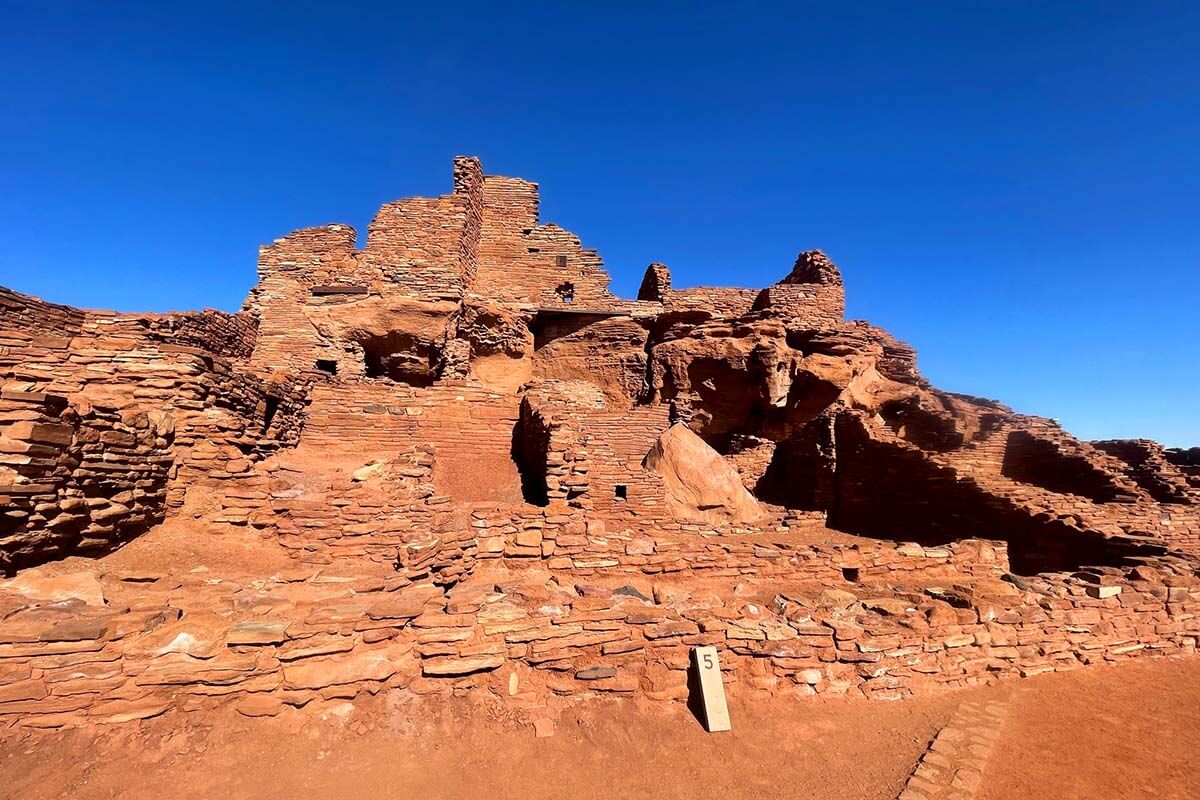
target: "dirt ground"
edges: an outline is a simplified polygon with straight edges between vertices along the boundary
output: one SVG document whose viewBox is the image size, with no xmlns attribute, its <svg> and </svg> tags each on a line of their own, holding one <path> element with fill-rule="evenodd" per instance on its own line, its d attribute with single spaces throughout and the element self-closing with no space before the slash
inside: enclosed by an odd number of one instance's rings
<svg viewBox="0 0 1200 800">
<path fill-rule="evenodd" d="M 30 800 L 41 798 L 323 798 L 601 798 L 646 796 L 660 798 L 895 798 L 935 734 L 965 698 L 1000 699 L 1011 709 L 977 795 L 982 799 L 1200 798 L 1200 658 L 1182 658 L 1051 674 L 990 688 L 938 693 L 894 704 L 845 699 L 763 703 L 732 697 L 733 732 L 708 735 L 682 704 L 605 700 L 576 706 L 559 716 L 553 737 L 543 738 L 501 709 L 472 701 L 397 700 L 396 695 L 312 705 L 270 718 L 246 718 L 234 712 L 171 712 L 143 722 L 51 733 L 10 729 L 0 732 L 0 797 Z"/>
</svg>

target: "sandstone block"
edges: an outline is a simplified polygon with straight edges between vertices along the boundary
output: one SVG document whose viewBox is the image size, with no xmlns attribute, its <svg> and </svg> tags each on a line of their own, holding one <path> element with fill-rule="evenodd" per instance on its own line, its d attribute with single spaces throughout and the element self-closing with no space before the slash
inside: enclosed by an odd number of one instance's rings
<svg viewBox="0 0 1200 800">
<path fill-rule="evenodd" d="M 395 674 L 402 666 L 387 650 L 359 650 L 347 654 L 327 657 L 314 657 L 286 663 L 282 666 L 285 688 L 295 690 L 316 690 L 331 686 L 357 683 L 365 681 L 383 681 Z"/>
<path fill-rule="evenodd" d="M 231 646 L 244 645 L 262 645 L 283 643 L 287 638 L 287 633 L 290 623 L 284 622 L 253 621 L 238 623 L 230 628 L 226 636 L 226 643 Z"/>
<path fill-rule="evenodd" d="M 500 655 L 480 655 L 468 657 L 458 658 L 453 657 L 426 659 L 421 662 L 421 667 L 423 674 L 431 676 L 458 676 L 493 670 L 501 666 L 504 662 L 504 657 Z"/>
<path fill-rule="evenodd" d="M 254 694 L 241 699 L 234 705 L 239 714 L 250 717 L 275 716 L 282 710 L 283 702 L 280 698 L 268 695 Z"/>
</svg>

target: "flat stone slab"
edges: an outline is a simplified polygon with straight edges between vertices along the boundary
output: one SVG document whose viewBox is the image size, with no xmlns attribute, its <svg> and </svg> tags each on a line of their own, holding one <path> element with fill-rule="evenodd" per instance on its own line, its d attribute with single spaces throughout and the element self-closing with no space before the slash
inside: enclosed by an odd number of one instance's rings
<svg viewBox="0 0 1200 800">
<path fill-rule="evenodd" d="M 479 656 L 456 658 L 452 657 L 428 659 L 421 663 L 422 671 L 425 675 L 436 676 L 454 676 L 494 670 L 501 666 L 504 662 L 504 657 L 499 655 L 483 655 Z"/>
<path fill-rule="evenodd" d="M 241 699 L 235 706 L 237 712 L 245 716 L 254 717 L 275 716 L 282 710 L 283 704 L 281 699 L 274 696 L 259 694 L 254 694 Z"/>
<path fill-rule="evenodd" d="M 289 622 L 267 622 L 255 621 L 238 623 L 229 630 L 226 636 L 226 643 L 231 646 L 242 645 L 259 645 L 278 644 L 287 640 L 287 631 L 290 626 Z"/>
<path fill-rule="evenodd" d="M 101 585 L 95 574 L 88 572 L 82 572 L 55 576 L 47 575 L 44 569 L 36 568 L 24 571 L 18 577 L 5 581 L 0 581 L 0 591 L 7 590 L 31 599 L 55 602 L 76 598 L 91 606 L 105 606 L 105 599 Z"/>
</svg>

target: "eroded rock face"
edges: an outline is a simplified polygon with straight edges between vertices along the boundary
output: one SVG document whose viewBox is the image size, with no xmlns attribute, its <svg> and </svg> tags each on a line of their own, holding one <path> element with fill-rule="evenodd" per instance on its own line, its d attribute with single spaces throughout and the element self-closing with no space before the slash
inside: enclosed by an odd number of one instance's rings
<svg viewBox="0 0 1200 800">
<path fill-rule="evenodd" d="M 446 302 L 421 302 L 398 298 L 385 300 L 377 296 L 353 297 L 344 303 L 313 306 L 304 310 L 313 328 L 327 345 L 326 355 L 336 352 L 336 373 L 346 377 L 386 378 L 409 385 L 426 386 L 434 382 L 445 367 L 445 352 L 451 333 L 456 305 Z"/>
<path fill-rule="evenodd" d="M 659 437 L 646 455 L 643 467 L 661 476 L 664 482 L 666 501 L 673 514 L 680 518 L 707 521 L 727 519 L 744 522 L 760 519 L 764 514 L 754 497 L 743 485 L 737 471 L 685 424 L 679 423 L 672 426 Z"/>
</svg>

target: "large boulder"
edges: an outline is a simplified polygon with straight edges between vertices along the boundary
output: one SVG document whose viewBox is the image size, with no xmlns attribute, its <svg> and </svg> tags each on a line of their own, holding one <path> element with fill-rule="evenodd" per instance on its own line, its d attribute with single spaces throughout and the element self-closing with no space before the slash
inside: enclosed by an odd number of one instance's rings
<svg viewBox="0 0 1200 800">
<path fill-rule="evenodd" d="M 754 496 L 746 489 L 734 467 L 685 424 L 679 423 L 672 426 L 657 439 L 643 461 L 643 468 L 662 476 L 668 509 L 678 518 L 712 522 L 725 520 L 748 521 L 760 518 L 763 511 Z"/>
</svg>

